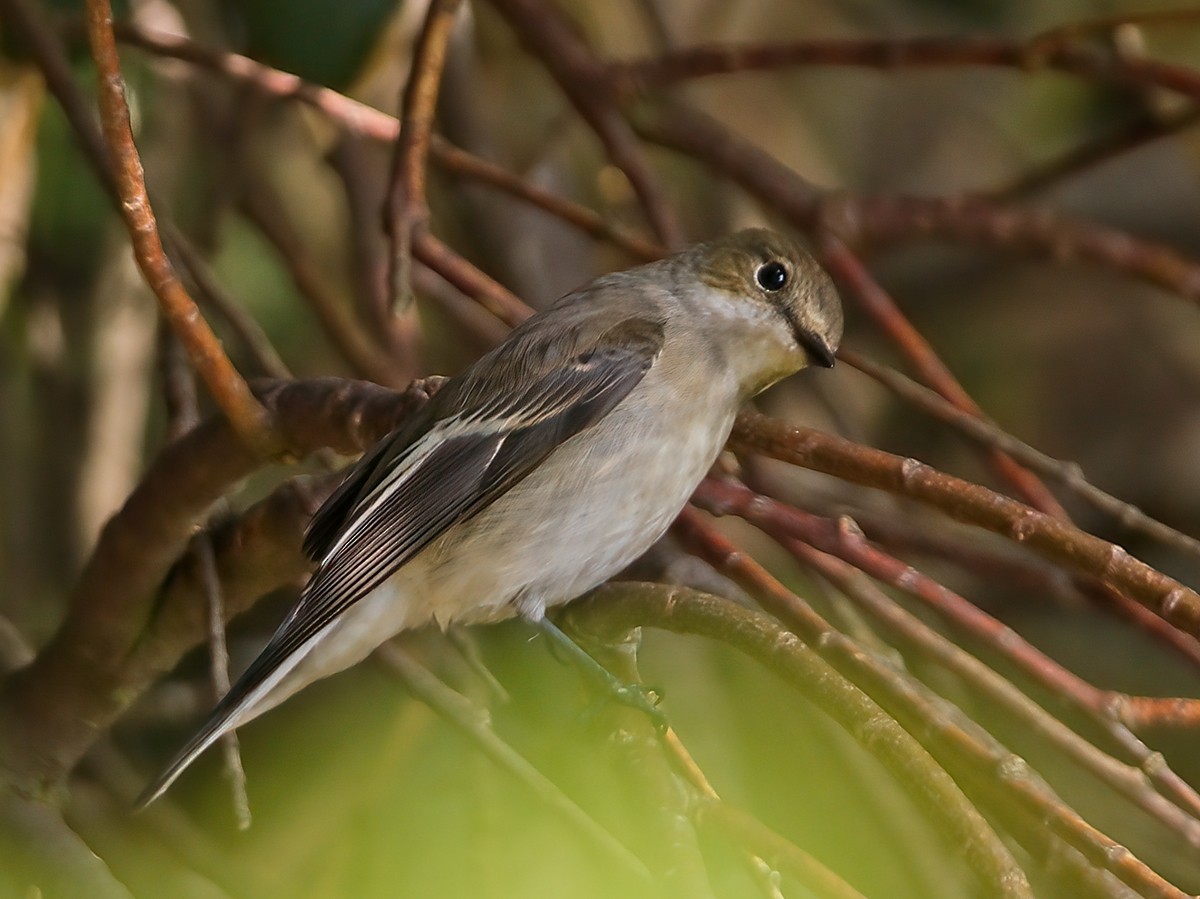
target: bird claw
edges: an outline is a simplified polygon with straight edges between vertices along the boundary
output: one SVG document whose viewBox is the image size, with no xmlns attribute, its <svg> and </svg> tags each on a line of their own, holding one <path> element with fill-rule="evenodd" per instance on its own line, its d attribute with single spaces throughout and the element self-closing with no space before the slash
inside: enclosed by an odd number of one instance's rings
<svg viewBox="0 0 1200 899">
<path fill-rule="evenodd" d="M 646 715 L 660 736 L 665 733 L 669 726 L 666 715 L 659 706 L 662 700 L 662 693 L 651 687 L 638 684 L 620 683 L 613 691 L 613 696 L 617 701 Z"/>
</svg>

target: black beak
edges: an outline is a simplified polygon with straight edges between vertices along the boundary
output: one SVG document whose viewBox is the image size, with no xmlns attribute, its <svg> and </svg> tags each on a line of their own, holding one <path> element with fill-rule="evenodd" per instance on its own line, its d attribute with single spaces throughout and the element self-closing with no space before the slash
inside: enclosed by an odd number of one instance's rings
<svg viewBox="0 0 1200 899">
<path fill-rule="evenodd" d="M 835 353 L 827 341 L 812 331 L 802 326 L 796 317 L 792 309 L 785 304 L 781 303 L 774 307 L 782 316 L 790 328 L 799 346 L 805 350 L 813 361 L 826 368 L 833 368 L 835 363 Z"/>
<path fill-rule="evenodd" d="M 800 346 L 804 348 L 816 363 L 827 368 L 833 368 L 836 360 L 835 353 L 826 341 L 814 333 L 797 326 L 793 330 Z"/>
</svg>

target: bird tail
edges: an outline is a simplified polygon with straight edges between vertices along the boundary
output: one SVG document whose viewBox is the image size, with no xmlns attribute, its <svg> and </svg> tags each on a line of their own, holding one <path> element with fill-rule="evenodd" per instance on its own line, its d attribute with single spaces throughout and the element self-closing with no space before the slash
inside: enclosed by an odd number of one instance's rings
<svg viewBox="0 0 1200 899">
<path fill-rule="evenodd" d="M 298 684 L 292 689 L 278 689 L 283 682 L 326 634 L 327 628 L 316 634 L 266 677 L 249 690 L 245 689 L 247 678 L 253 671 L 253 665 L 215 707 L 204 724 L 179 751 L 165 768 L 147 785 L 134 802 L 134 810 L 138 812 L 160 797 L 174 782 L 204 751 L 225 734 L 245 724 L 284 700 L 304 684 Z"/>
</svg>

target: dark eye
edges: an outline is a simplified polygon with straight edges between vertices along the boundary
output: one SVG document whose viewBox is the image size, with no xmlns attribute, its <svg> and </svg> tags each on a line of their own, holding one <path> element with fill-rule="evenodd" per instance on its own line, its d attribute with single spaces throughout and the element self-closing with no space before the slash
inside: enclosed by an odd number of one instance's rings
<svg viewBox="0 0 1200 899">
<path fill-rule="evenodd" d="M 783 288 L 787 283 L 789 277 L 787 268 L 781 262 L 773 261 L 760 265 L 755 274 L 755 280 L 760 287 L 769 292 L 775 292 Z"/>
</svg>

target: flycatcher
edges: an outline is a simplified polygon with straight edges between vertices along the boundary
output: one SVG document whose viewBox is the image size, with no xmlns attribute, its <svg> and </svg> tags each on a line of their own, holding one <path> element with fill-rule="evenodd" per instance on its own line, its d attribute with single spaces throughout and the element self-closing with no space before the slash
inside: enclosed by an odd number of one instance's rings
<svg viewBox="0 0 1200 899">
<path fill-rule="evenodd" d="M 137 801 L 141 806 L 160 796 L 192 761 L 223 734 L 247 722 L 314 681 L 352 666 L 396 633 L 435 621 L 441 626 L 492 622 L 518 615 L 539 623 L 548 609 L 580 596 L 629 564 L 662 535 L 721 452 L 742 402 L 810 363 L 832 368 L 843 325 L 840 302 L 830 278 L 795 241 L 757 228 L 692 248 L 657 262 L 602 277 L 530 318 L 466 371 L 446 383 L 424 408 L 362 457 L 312 519 L 303 546 L 317 568 L 281 627 L 195 735 Z"/>
</svg>

